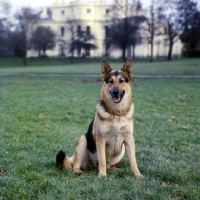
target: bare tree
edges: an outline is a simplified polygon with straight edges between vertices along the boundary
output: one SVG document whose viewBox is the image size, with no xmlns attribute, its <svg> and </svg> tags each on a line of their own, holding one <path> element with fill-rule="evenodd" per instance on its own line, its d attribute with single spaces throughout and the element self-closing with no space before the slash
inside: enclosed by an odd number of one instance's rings
<svg viewBox="0 0 200 200">
<path fill-rule="evenodd" d="M 167 60 L 171 60 L 173 47 L 174 43 L 179 39 L 179 33 L 178 29 L 179 29 L 177 21 L 177 9 L 175 0 L 160 0 L 161 1 L 158 1 L 159 8 L 158 6 L 159 11 L 158 16 L 158 20 L 164 23 L 164 26 L 166 23 L 166 32 L 168 39 L 169 44 L 169 48 L 168 53 Z"/>
<path fill-rule="evenodd" d="M 178 30 L 176 30 L 176 26 L 174 25 L 173 20 L 172 21 L 173 16 L 170 17 L 170 15 L 167 22 L 168 28 L 167 32 L 168 34 L 169 46 L 168 57 L 167 55 L 167 60 L 171 60 L 172 55 L 172 51 L 174 43 L 179 39 L 178 35 L 179 36 Z"/>
<path fill-rule="evenodd" d="M 156 10 L 158 10 L 160 9 L 158 5 L 158 2 L 156 2 L 156 5 L 154 1 L 154 0 L 151 1 L 150 12 L 150 17 L 147 21 L 148 31 L 149 34 L 148 41 L 150 45 L 150 52 L 149 61 L 152 62 L 153 62 L 154 52 L 155 37 L 160 35 L 161 34 L 159 30 L 160 30 L 160 26 L 163 26 L 161 22 L 160 24 L 161 20 L 160 15 L 156 15 Z"/>
<path fill-rule="evenodd" d="M 128 0 L 123 1 L 115 0 L 114 4 L 112 8 L 113 18 L 112 16 L 111 24 L 107 27 L 106 28 L 106 33 L 105 42 L 104 42 L 107 47 L 112 47 L 110 46 L 116 47 L 122 50 L 122 58 L 125 62 L 126 58 L 126 52 L 128 48 L 132 47 L 133 51 L 133 55 L 134 57 L 134 52 L 135 46 L 141 42 L 142 38 L 140 34 L 140 26 L 142 22 L 144 22 L 145 18 L 141 13 L 141 6 L 140 1 L 137 5 L 128 1 Z"/>
<path fill-rule="evenodd" d="M 74 52 L 76 47 L 75 46 L 75 42 L 77 34 L 77 31 L 75 25 L 72 20 L 68 20 L 67 23 L 68 28 L 70 36 L 70 39 L 67 41 L 66 41 L 68 45 L 69 49 L 69 53 L 71 54 L 71 63 L 75 62 L 74 61 Z"/>
<path fill-rule="evenodd" d="M 144 17 L 140 15 L 138 16 L 134 16 L 135 9 L 135 5 L 131 3 L 127 0 L 126 1 L 122 1 L 116 0 L 112 9 L 114 15 L 113 15 L 111 24 L 109 28 L 110 31 L 109 36 L 107 34 L 106 41 L 106 45 L 112 45 L 122 50 L 122 59 L 126 61 L 126 51 L 128 47 L 133 46 L 133 50 L 137 44 L 141 42 L 141 38 L 139 30 L 140 30 L 140 26 L 141 24 L 145 19 Z"/>
<path fill-rule="evenodd" d="M 77 51 L 80 51 L 80 53 L 83 48 L 84 52 L 84 56 L 90 56 L 90 50 L 93 50 L 97 48 L 97 46 L 93 43 L 95 43 L 94 40 L 95 42 L 95 37 L 91 32 L 89 27 L 88 25 L 85 31 L 77 30 L 77 37 L 74 43 L 75 45 L 75 49 L 76 47 Z"/>
<path fill-rule="evenodd" d="M 4 18 L 0 18 L 0 56 L 9 56 L 13 55 L 13 50 L 10 39 L 12 33 L 10 29 L 10 28 L 12 25 L 8 20 Z"/>
<path fill-rule="evenodd" d="M 27 35 L 28 29 L 31 24 L 36 22 L 39 18 L 39 12 L 37 12 L 37 11 L 27 7 L 23 7 L 19 12 L 15 14 L 15 18 L 16 18 L 18 22 L 16 27 L 15 32 L 17 36 L 18 40 L 21 43 L 15 43 L 16 47 L 20 49 L 22 53 L 24 67 L 27 63 L 26 58 L 26 53 L 29 46 L 29 38 L 27 38 Z"/>
<path fill-rule="evenodd" d="M 38 26 L 34 32 L 33 31 L 32 36 L 30 42 L 34 49 L 38 51 L 38 55 L 40 58 L 41 54 L 41 51 L 43 51 L 43 55 L 41 56 L 46 56 L 46 50 L 51 49 L 53 49 L 55 46 L 55 34 L 50 28 L 41 26 Z"/>
<path fill-rule="evenodd" d="M 8 16 L 10 12 L 11 5 L 9 1 L 4 0 L 0 0 L 0 56 L 9 56 L 13 54 L 13 52 L 11 46 L 10 38 L 11 36 L 11 32 L 10 28 L 12 27 L 12 24 L 8 17 Z"/>
<path fill-rule="evenodd" d="M 153 62 L 153 56 L 154 44 L 155 28 L 155 21 L 153 20 L 155 20 L 154 16 L 155 18 L 154 13 L 155 15 L 154 10 L 154 1 L 152 0 L 152 4 L 150 8 L 150 16 L 151 14 L 150 19 L 149 26 L 150 38 L 150 42 L 149 40 L 150 44 L 150 57 L 149 61 L 152 62 Z"/>
<path fill-rule="evenodd" d="M 68 19 L 66 23 L 68 35 L 68 38 L 66 38 L 62 36 L 61 37 L 59 40 L 64 46 L 68 46 L 69 52 L 71 56 L 71 63 L 75 62 L 74 61 L 75 50 L 76 52 L 77 50 L 77 55 L 80 56 L 81 56 L 81 51 L 83 57 L 88 56 L 90 56 L 90 50 L 96 49 L 97 47 L 95 44 L 95 36 L 92 34 L 89 26 L 87 26 L 86 30 L 81 30 L 81 22 L 78 20 L 72 20 Z M 63 35 L 65 34 L 60 34 Z"/>
</svg>

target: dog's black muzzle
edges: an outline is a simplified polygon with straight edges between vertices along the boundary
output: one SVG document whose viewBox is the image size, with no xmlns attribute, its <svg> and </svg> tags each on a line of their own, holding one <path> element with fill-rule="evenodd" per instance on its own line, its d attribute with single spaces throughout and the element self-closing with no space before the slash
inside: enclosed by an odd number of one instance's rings
<svg viewBox="0 0 200 200">
<path fill-rule="evenodd" d="M 121 91 L 116 87 L 114 89 L 110 91 L 111 95 L 113 99 L 114 103 L 120 103 L 120 102 L 122 99 L 125 93 L 125 90 Z"/>
</svg>

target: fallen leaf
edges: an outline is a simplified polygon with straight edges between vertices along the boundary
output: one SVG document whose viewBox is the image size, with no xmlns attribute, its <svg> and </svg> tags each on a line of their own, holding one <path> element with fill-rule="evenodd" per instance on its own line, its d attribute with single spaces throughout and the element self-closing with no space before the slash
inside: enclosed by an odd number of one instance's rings
<svg viewBox="0 0 200 200">
<path fill-rule="evenodd" d="M 38 118 L 41 119 L 45 119 L 46 117 L 46 115 L 45 117 L 42 113 L 38 115 Z"/>
<path fill-rule="evenodd" d="M 162 186 L 166 187 L 170 185 L 170 182 L 163 181 L 161 184 L 161 186 Z"/>
<path fill-rule="evenodd" d="M 140 154 L 140 157 L 144 157 L 146 155 L 144 154 Z"/>
<path fill-rule="evenodd" d="M 29 149 L 28 148 L 28 144 L 25 145 L 25 150 Z"/>
<path fill-rule="evenodd" d="M 152 128 L 154 126 L 151 124 L 149 124 L 149 127 Z"/>
<path fill-rule="evenodd" d="M 172 119 L 170 117 L 168 120 L 167 118 L 167 122 L 172 122 Z"/>
<path fill-rule="evenodd" d="M 0 176 L 5 176 L 6 174 L 6 170 L 0 170 Z"/>
<path fill-rule="evenodd" d="M 183 125 L 182 127 L 184 130 L 188 130 L 190 128 L 187 126 Z"/>
<path fill-rule="evenodd" d="M 176 118 L 175 116 L 172 116 L 170 117 L 172 120 Z"/>
<path fill-rule="evenodd" d="M 179 185 L 177 184 L 175 184 L 175 187 L 179 187 Z"/>
</svg>

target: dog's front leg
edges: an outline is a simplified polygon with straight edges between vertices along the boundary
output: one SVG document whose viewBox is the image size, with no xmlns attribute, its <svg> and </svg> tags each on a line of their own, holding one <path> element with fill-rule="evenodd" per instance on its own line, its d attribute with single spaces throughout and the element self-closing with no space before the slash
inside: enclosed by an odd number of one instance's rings
<svg viewBox="0 0 200 200">
<path fill-rule="evenodd" d="M 105 146 L 106 148 L 105 139 L 102 137 L 97 137 L 96 140 L 96 144 L 98 156 L 99 166 L 99 177 L 103 176 L 107 176 L 106 171 L 106 153 Z"/>
<path fill-rule="evenodd" d="M 135 148 L 134 137 L 132 136 L 128 137 L 125 140 L 125 145 L 126 153 L 129 159 L 132 171 L 133 171 L 135 176 L 138 178 L 143 178 L 143 174 L 142 176 L 138 168 L 136 158 L 135 152 Z"/>
</svg>

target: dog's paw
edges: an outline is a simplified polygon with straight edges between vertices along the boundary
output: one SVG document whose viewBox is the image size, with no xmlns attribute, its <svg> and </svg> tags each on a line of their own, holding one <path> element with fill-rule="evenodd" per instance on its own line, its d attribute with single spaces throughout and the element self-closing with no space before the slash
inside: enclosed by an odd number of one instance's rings
<svg viewBox="0 0 200 200">
<path fill-rule="evenodd" d="M 140 174 L 136 175 L 137 180 L 138 179 L 142 179 L 145 178 L 143 175 Z"/>
<path fill-rule="evenodd" d="M 107 177 L 107 176 L 106 172 L 105 174 L 99 173 L 99 178 L 103 177 Z"/>
<path fill-rule="evenodd" d="M 82 171 L 79 169 L 74 169 L 74 173 L 77 175 L 82 175 Z"/>
</svg>

